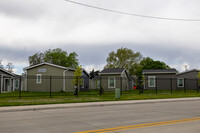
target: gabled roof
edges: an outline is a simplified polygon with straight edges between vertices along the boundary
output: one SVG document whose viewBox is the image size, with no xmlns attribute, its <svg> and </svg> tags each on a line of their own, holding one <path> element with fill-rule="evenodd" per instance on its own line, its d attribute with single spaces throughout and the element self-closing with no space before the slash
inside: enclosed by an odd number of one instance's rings
<svg viewBox="0 0 200 133">
<path fill-rule="evenodd" d="M 123 68 L 112 68 L 110 69 L 105 69 L 98 73 L 101 75 L 102 74 L 120 74 L 124 71 L 126 70 Z"/>
<path fill-rule="evenodd" d="M 99 73 L 100 77 L 102 75 L 109 75 L 122 74 L 122 72 L 125 72 L 128 78 L 129 78 L 128 72 L 127 72 L 125 68 L 111 68 L 109 69 L 105 69 L 100 72 Z"/>
<path fill-rule="evenodd" d="M 42 63 L 28 67 L 25 67 L 24 70 L 28 70 L 42 65 L 48 65 L 59 68 L 66 70 L 68 70 L 66 69 L 74 71 L 77 70 L 72 68 L 60 66 L 58 65 L 45 62 L 44 62 Z M 86 76 L 87 74 L 89 78 L 90 76 L 87 71 L 83 68 L 82 70 L 86 73 Z"/>
<path fill-rule="evenodd" d="M 23 68 L 26 70 L 28 70 L 42 65 L 48 65 L 59 68 L 64 69 L 66 69 L 75 70 L 75 69 L 61 66 L 49 63 L 45 62 L 35 65 Z"/>
<path fill-rule="evenodd" d="M 177 71 L 176 69 L 151 69 L 149 70 L 143 70 L 142 73 L 145 74 L 154 74 L 154 73 L 158 74 L 161 73 L 159 74 L 166 73 L 175 73 L 176 75 Z"/>
<path fill-rule="evenodd" d="M 200 70 L 196 69 L 190 69 L 192 70 L 188 70 L 183 72 L 178 73 L 177 75 L 179 75 L 192 72 L 200 72 Z"/>
<path fill-rule="evenodd" d="M 89 73 L 83 68 L 82 69 L 84 73 L 85 71 L 85 74 L 89 77 L 90 77 Z"/>
<path fill-rule="evenodd" d="M 12 76 L 17 76 L 17 75 L 6 70 L 2 68 L 0 68 L 0 71 L 2 71 Z"/>
</svg>

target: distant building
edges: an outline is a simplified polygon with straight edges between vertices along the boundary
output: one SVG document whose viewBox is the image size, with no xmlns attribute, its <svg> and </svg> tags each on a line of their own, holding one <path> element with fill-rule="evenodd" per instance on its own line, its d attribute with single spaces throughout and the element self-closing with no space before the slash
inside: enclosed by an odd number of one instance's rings
<svg viewBox="0 0 200 133">
<path fill-rule="evenodd" d="M 73 92 L 74 90 L 74 85 L 72 84 L 74 77 L 74 73 L 75 69 L 71 68 L 69 68 L 53 64 L 44 62 L 44 63 L 39 64 L 32 66 L 24 68 L 24 69 L 26 72 L 24 79 L 24 90 L 27 91 L 47 92 L 49 92 L 51 87 L 51 91 L 54 92 L 62 92 L 60 91 L 67 92 Z M 82 85 L 80 85 L 80 91 L 89 91 L 89 75 L 83 68 L 82 79 Z"/>
<path fill-rule="evenodd" d="M 9 72 L 6 70 L 2 68 L 0 68 L 0 91 L 1 93 L 5 92 L 9 92 L 14 91 L 18 89 L 19 89 L 19 76 L 13 73 Z"/>
<path fill-rule="evenodd" d="M 121 88 L 123 90 L 129 90 L 130 85 L 129 84 L 130 79 L 129 76 L 128 71 L 127 73 L 126 69 L 121 68 L 119 69 L 105 69 L 100 72 L 99 71 L 100 79 L 101 79 L 100 83 L 102 87 L 105 91 L 114 91 L 115 88 Z"/>
</svg>

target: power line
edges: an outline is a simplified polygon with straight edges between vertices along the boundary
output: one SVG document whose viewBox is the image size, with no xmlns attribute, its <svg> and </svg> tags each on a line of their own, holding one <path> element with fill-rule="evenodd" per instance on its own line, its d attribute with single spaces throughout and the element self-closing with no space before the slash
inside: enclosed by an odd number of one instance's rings
<svg viewBox="0 0 200 133">
<path fill-rule="evenodd" d="M 147 18 L 155 19 L 166 20 L 182 21 L 200 21 L 200 19 L 192 19 L 176 18 L 160 17 L 152 16 L 137 14 L 125 12 L 115 10 L 109 9 L 104 8 L 95 6 L 82 3 L 74 1 L 69 0 L 65 0 L 65 1 L 75 4 L 87 7 L 96 9 L 110 12 L 121 14 L 133 16 Z"/>
</svg>

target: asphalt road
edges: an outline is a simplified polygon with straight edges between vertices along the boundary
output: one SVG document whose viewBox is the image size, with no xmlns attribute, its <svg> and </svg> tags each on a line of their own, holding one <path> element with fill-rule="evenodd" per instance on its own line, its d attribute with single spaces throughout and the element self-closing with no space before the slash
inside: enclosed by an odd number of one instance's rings
<svg viewBox="0 0 200 133">
<path fill-rule="evenodd" d="M 197 120 L 184 122 L 182 119 L 195 118 L 200 117 L 200 105 L 200 101 L 184 101 L 182 102 L 176 102 L 154 103 L 149 103 L 126 105 L 105 106 L 97 107 L 93 107 L 73 108 L 63 109 L 43 110 L 29 111 L 7 112 L 0 112 L 0 133 L 64 133 L 69 133 L 96 130 L 102 129 L 101 133 L 106 132 L 106 129 L 111 128 L 116 128 L 115 131 L 109 131 L 115 133 L 200 133 L 200 118 L 197 119 Z M 161 125 L 155 123 L 160 122 L 170 121 L 174 122 L 174 120 L 180 120 L 180 123 L 176 123 L 168 124 L 163 124 Z M 134 127 L 135 125 L 141 128 L 128 129 L 124 126 L 130 126 Z M 152 122 L 151 126 L 141 126 L 142 123 L 144 125 Z M 116 130 L 120 128 L 124 130 Z"/>
</svg>

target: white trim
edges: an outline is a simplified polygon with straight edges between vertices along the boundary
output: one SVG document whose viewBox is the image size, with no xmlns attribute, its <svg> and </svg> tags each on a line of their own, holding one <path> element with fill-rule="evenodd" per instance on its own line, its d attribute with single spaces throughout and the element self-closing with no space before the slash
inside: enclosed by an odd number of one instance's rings
<svg viewBox="0 0 200 133">
<path fill-rule="evenodd" d="M 2 68 L 0 68 L 0 70 L 12 76 L 17 76 L 15 74 L 11 73 L 6 70 Z"/>
<path fill-rule="evenodd" d="M 37 67 L 43 65 L 48 65 L 60 68 L 64 69 L 68 69 L 75 70 L 75 69 L 65 67 L 53 64 L 45 62 L 42 63 L 28 67 L 23 68 L 26 70 L 31 69 L 35 67 Z"/>
<path fill-rule="evenodd" d="M 66 91 L 65 86 L 66 86 L 66 82 L 64 81 L 66 81 L 65 76 L 66 78 L 66 73 L 69 69 L 65 70 L 63 72 L 63 91 L 65 92 Z"/>
<path fill-rule="evenodd" d="M 1 93 L 3 89 L 3 73 L 1 76 Z"/>
<path fill-rule="evenodd" d="M 14 81 L 15 83 L 15 79 L 11 79 L 13 80 L 12 86 L 13 84 L 13 89 L 12 87 L 13 91 L 12 89 L 13 92 L 15 90 L 14 85 L 15 87 Z"/>
<path fill-rule="evenodd" d="M 177 87 L 184 87 L 184 78 L 177 78 Z M 179 86 L 179 80 L 182 80 L 183 86 Z"/>
<path fill-rule="evenodd" d="M 99 73 L 99 75 L 119 75 L 123 73 L 121 73 Z"/>
<path fill-rule="evenodd" d="M 25 91 L 27 91 L 27 73 L 25 76 Z"/>
<path fill-rule="evenodd" d="M 178 73 L 177 75 L 179 75 L 187 73 L 194 71 L 198 71 L 199 73 L 200 70 L 196 69 L 190 69 L 192 70 L 188 70 L 183 72 Z"/>
<path fill-rule="evenodd" d="M 143 74 L 153 74 L 151 73 L 156 74 L 158 73 L 159 74 L 165 73 L 164 74 L 168 73 L 171 74 L 173 73 L 176 74 L 178 72 L 143 72 Z"/>
<path fill-rule="evenodd" d="M 10 88 L 10 79 L 8 78 L 4 78 L 4 87 L 3 85 L 4 89 L 6 88 L 6 84 L 5 80 L 8 80 L 9 81 L 9 85 L 7 89 L 7 91 L 4 90 L 3 92 L 9 92 Z"/>
<path fill-rule="evenodd" d="M 156 83 L 155 78 L 157 77 L 153 76 L 148 76 L 148 87 L 156 87 Z M 153 78 L 154 85 L 151 85 L 150 83 L 150 79 Z"/>
<path fill-rule="evenodd" d="M 108 77 L 108 88 L 114 88 L 116 87 L 116 82 L 115 77 Z M 114 86 L 112 87 L 110 85 L 110 78 L 114 78 Z"/>
<path fill-rule="evenodd" d="M 37 74 L 36 77 L 36 82 L 37 84 L 41 84 L 42 82 L 42 74 Z M 38 82 L 38 76 L 40 76 L 40 82 Z"/>
</svg>

